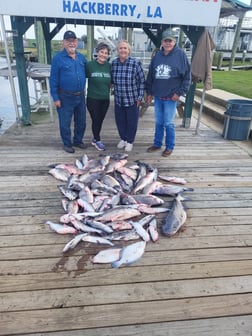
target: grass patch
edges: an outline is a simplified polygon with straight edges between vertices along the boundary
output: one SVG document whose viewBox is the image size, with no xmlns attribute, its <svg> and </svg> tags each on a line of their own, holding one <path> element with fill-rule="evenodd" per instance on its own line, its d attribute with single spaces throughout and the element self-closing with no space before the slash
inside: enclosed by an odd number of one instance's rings
<svg viewBox="0 0 252 336">
<path fill-rule="evenodd" d="M 250 70 L 235 70 L 233 71 L 212 71 L 212 85 L 214 89 L 219 89 L 251 99 L 252 99 L 252 71 Z M 197 88 L 203 88 L 203 84 L 201 83 L 202 84 L 197 84 Z"/>
<path fill-rule="evenodd" d="M 251 70 L 236 70 L 234 71 L 214 71 L 212 72 L 213 82 L 213 88 L 217 89 L 221 89 L 232 93 L 252 99 L 252 74 Z"/>
</svg>

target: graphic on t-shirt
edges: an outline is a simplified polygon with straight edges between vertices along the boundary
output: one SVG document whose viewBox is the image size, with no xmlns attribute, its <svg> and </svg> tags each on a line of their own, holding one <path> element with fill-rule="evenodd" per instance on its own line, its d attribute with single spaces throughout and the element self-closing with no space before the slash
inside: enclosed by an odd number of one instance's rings
<svg viewBox="0 0 252 336">
<path fill-rule="evenodd" d="M 110 78 L 110 74 L 109 73 L 101 72 L 93 72 L 91 75 L 92 78 L 103 77 Z"/>
<path fill-rule="evenodd" d="M 156 78 L 159 79 L 168 79 L 170 78 L 171 68 L 170 66 L 165 64 L 162 64 L 156 67 Z"/>
</svg>

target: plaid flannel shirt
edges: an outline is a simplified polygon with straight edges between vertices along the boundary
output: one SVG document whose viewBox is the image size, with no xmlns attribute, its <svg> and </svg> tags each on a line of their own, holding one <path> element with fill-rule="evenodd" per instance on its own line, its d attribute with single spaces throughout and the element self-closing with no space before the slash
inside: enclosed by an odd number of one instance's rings
<svg viewBox="0 0 252 336">
<path fill-rule="evenodd" d="M 112 61 L 111 75 L 112 73 L 112 82 L 114 86 L 115 103 L 120 106 L 125 106 L 125 107 L 134 105 L 137 101 L 141 101 L 144 95 L 145 83 L 145 77 L 141 62 L 136 59 L 130 56 L 124 63 L 120 62 L 119 57 Z"/>
</svg>

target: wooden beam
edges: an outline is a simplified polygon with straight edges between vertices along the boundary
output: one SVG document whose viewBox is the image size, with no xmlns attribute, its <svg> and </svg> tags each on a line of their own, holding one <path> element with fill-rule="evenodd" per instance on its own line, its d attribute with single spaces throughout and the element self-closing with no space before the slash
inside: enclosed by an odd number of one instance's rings
<svg viewBox="0 0 252 336">
<path fill-rule="evenodd" d="M 18 78 L 19 87 L 22 113 L 22 123 L 25 125 L 31 125 L 31 113 L 29 95 L 26 72 L 26 61 L 24 56 L 23 35 L 31 25 L 31 22 L 24 22 L 22 17 L 17 17 L 11 16 L 11 21 L 12 29 L 18 31 L 17 35 L 13 36 L 14 51 L 15 55 L 17 72 Z"/>
</svg>

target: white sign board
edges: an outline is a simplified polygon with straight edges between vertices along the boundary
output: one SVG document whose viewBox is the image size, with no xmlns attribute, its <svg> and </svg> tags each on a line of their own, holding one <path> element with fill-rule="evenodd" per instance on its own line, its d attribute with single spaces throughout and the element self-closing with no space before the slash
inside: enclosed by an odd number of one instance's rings
<svg viewBox="0 0 252 336">
<path fill-rule="evenodd" d="M 18 16 L 45 17 L 93 20 L 119 22 L 131 22 L 155 24 L 171 24 L 182 25 L 205 26 L 216 26 L 218 22 L 221 5 L 221 0 L 104 0 L 91 1 L 75 0 L 12 0 L 6 1 L 0 0 L 0 14 Z"/>
</svg>

